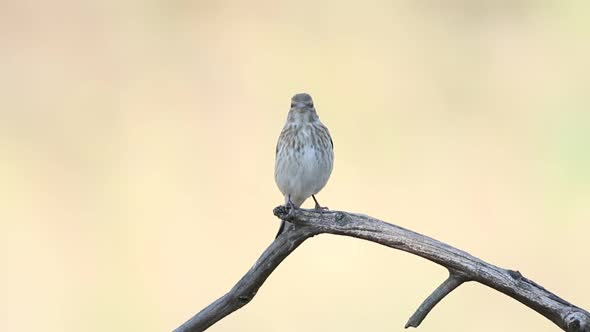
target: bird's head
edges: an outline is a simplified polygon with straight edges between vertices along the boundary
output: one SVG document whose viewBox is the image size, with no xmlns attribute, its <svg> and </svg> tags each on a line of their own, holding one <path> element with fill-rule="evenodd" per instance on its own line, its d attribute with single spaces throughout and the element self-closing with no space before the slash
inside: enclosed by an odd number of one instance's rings
<svg viewBox="0 0 590 332">
<path fill-rule="evenodd" d="M 291 100 L 291 104 L 289 113 L 288 117 L 288 121 L 298 123 L 308 123 L 320 120 L 314 107 L 313 101 L 310 95 L 306 93 L 300 93 L 293 96 Z"/>
</svg>

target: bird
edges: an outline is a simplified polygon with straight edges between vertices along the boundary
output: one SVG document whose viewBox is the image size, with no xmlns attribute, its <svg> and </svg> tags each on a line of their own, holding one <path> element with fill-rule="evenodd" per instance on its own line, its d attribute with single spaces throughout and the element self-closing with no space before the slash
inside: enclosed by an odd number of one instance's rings
<svg viewBox="0 0 590 332">
<path fill-rule="evenodd" d="M 281 132 L 276 146 L 275 163 L 275 181 L 285 200 L 285 206 L 292 208 L 299 208 L 311 196 L 315 203 L 315 209 L 328 209 L 319 204 L 315 195 L 321 191 L 327 183 L 333 169 L 334 157 L 334 145 L 329 130 L 320 120 L 314 105 L 312 97 L 306 93 L 297 93 L 291 99 L 291 103 L 286 122 Z M 285 221 L 282 221 L 277 237 L 285 230 Z"/>
</svg>

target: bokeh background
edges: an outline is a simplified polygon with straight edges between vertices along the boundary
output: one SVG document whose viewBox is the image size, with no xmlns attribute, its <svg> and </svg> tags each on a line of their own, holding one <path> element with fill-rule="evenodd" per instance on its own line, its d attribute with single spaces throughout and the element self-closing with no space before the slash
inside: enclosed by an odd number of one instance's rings
<svg viewBox="0 0 590 332">
<path fill-rule="evenodd" d="M 271 210 L 283 201 L 273 179 L 275 143 L 287 114 L 292 93 L 311 92 L 322 121 L 330 127 L 335 144 L 336 161 L 331 180 L 317 198 L 330 208 L 365 213 L 437 238 L 502 267 L 516 269 L 574 304 L 589 309 L 590 157 L 590 6 L 588 1 L 365 1 L 356 4 L 338 1 L 56 1 L 1 1 L 0 6 L 0 149 L 0 331 L 170 331 L 231 288 L 272 240 L 279 225 Z M 400 331 L 413 310 L 447 275 L 443 268 L 414 256 L 355 239 L 323 235 L 307 241 L 274 272 L 250 304 L 213 326 L 210 331 Z M 433 310 L 419 331 L 557 331 L 557 326 L 516 301 L 476 283 L 461 286 Z"/>
</svg>

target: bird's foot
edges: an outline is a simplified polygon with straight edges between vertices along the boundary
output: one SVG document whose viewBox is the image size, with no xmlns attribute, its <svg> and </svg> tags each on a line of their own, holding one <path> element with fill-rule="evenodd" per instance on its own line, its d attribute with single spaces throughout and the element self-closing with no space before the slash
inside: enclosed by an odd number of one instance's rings
<svg viewBox="0 0 590 332">
<path fill-rule="evenodd" d="M 329 208 L 327 207 L 323 207 L 318 204 L 316 204 L 314 208 L 316 210 L 329 210 Z"/>
<path fill-rule="evenodd" d="M 286 204 L 284 205 L 287 207 L 292 210 L 297 209 L 297 208 L 291 200 L 290 197 L 289 197 Z"/>
<path fill-rule="evenodd" d="M 298 207 L 294 205 L 294 204 L 289 197 L 286 204 L 285 203 L 285 207 L 289 210 L 286 217 L 288 219 L 293 215 L 294 211 L 298 209 Z"/>
<path fill-rule="evenodd" d="M 313 194 L 312 197 L 315 203 L 315 205 L 314 209 L 317 210 L 329 210 L 329 208 L 327 207 L 322 207 L 317 200 Z"/>
<path fill-rule="evenodd" d="M 292 203 L 290 202 L 285 205 L 288 209 L 297 209 L 297 207 Z"/>
</svg>

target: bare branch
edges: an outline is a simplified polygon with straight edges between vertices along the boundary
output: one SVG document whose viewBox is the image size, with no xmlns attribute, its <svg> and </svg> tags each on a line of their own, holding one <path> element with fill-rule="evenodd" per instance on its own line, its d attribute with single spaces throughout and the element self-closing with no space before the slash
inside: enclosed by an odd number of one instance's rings
<svg viewBox="0 0 590 332">
<path fill-rule="evenodd" d="M 203 331 L 221 319 L 250 302 L 267 278 L 283 260 L 303 242 L 308 238 L 317 234 L 317 231 L 310 227 L 291 227 L 288 232 L 283 232 L 282 235 L 275 239 L 250 269 L 229 292 L 202 310 L 189 320 L 175 330 L 175 332 L 190 332 Z"/>
<path fill-rule="evenodd" d="M 465 278 L 459 273 L 449 271 L 449 277 L 440 285 L 436 288 L 433 292 L 419 307 L 416 311 L 410 318 L 406 324 L 404 328 L 413 327 L 418 327 L 423 320 L 434 307 L 439 302 L 447 295 L 464 282 L 465 282 Z"/>
<path fill-rule="evenodd" d="M 541 314 L 565 331 L 572 332 L 590 332 L 590 313 L 564 300 L 523 276 L 519 272 L 500 268 L 444 243 L 398 226 L 390 224 L 368 216 L 340 211 L 323 211 L 299 209 L 293 210 L 280 206 L 273 210 L 276 216 L 295 225 L 276 239 L 265 251 L 243 278 L 225 295 L 198 313 L 191 319 L 175 330 L 175 332 L 190 332 L 203 331 L 224 317 L 248 303 L 255 295 L 266 279 L 282 261 L 286 257 L 308 238 L 318 234 L 325 233 L 348 236 L 370 241 L 414 254 L 446 267 L 450 272 L 450 277 L 434 291 L 420 306 L 405 326 L 417 327 L 434 306 L 445 296 L 465 281 L 475 281 L 490 287 L 513 298 Z"/>
</svg>

